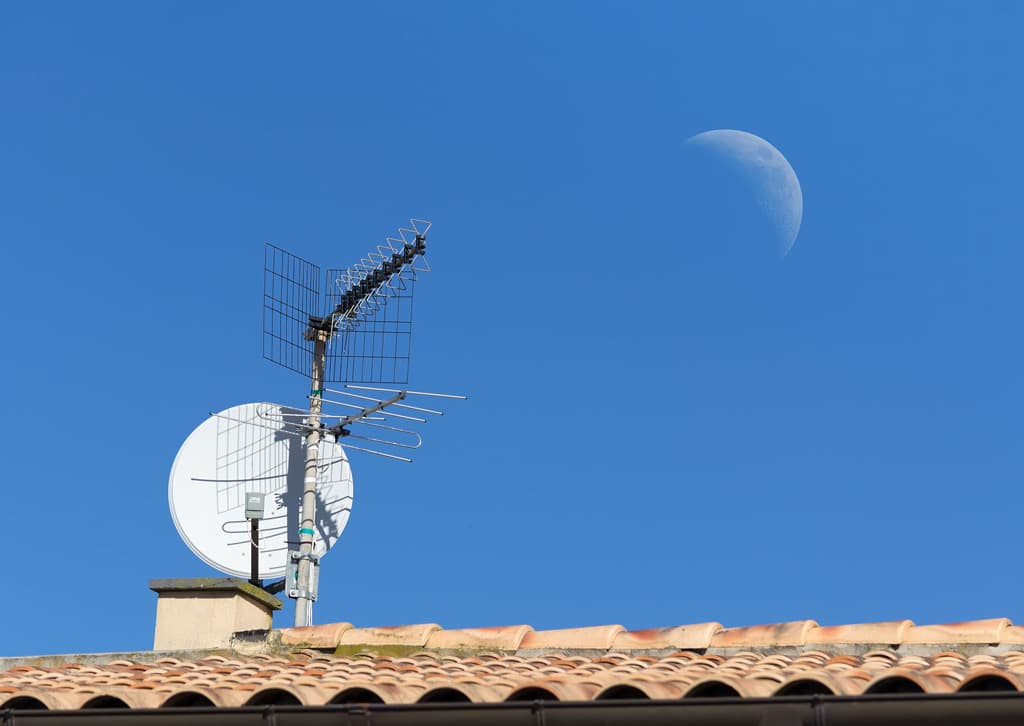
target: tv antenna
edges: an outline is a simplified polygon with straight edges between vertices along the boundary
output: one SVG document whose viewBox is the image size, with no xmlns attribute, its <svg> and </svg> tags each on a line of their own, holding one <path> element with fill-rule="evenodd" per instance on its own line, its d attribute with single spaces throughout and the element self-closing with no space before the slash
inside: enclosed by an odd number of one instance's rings
<svg viewBox="0 0 1024 726">
<path fill-rule="evenodd" d="M 309 377 L 308 414 L 302 421 L 284 416 L 280 425 L 305 440 L 305 460 L 297 549 L 288 554 L 295 567 L 287 572 L 285 590 L 296 601 L 295 626 L 310 625 L 318 578 L 319 556 L 315 551 L 318 478 L 322 445 L 344 441 L 343 447 L 396 460 L 411 461 L 403 452 L 418 448 L 423 441 L 411 425 L 426 423 L 429 416 L 442 415 L 440 410 L 413 403 L 424 398 L 464 399 L 464 396 L 380 387 L 407 384 L 411 349 L 413 293 L 419 275 L 430 270 L 425 258 L 426 238 L 431 222 L 411 218 L 409 224 L 347 269 L 327 269 L 325 294 L 321 296 L 319 287 L 320 267 L 271 244 L 265 247 L 263 356 L 272 362 Z M 327 388 L 327 383 L 342 383 L 342 388 Z M 337 421 L 329 427 L 323 419 Z"/>
<path fill-rule="evenodd" d="M 311 379 L 306 405 L 301 408 L 272 403 L 248 403 L 213 414 L 190 435 L 177 454 L 169 482 L 169 500 L 173 521 L 186 544 L 206 563 L 231 575 L 244 576 L 247 553 L 251 583 L 263 587 L 263 578 L 285 577 L 264 587 L 270 592 L 282 591 L 296 600 L 295 626 L 312 624 L 312 604 L 317 599 L 320 559 L 339 538 L 350 516 L 354 484 L 346 449 L 410 463 L 410 453 L 423 443 L 416 427 L 443 413 L 431 400 L 467 397 L 393 387 L 407 385 L 411 347 L 413 290 L 419 275 L 430 270 L 424 258 L 429 221 L 413 219 L 351 267 L 326 270 L 323 295 L 320 288 L 321 270 L 317 265 L 267 243 L 265 250 L 263 313 L 263 357 Z"/>
</svg>

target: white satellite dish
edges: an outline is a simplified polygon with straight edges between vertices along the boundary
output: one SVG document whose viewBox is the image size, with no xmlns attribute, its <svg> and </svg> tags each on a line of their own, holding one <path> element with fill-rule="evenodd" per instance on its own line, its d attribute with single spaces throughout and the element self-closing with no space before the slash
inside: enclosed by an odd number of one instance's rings
<svg viewBox="0 0 1024 726">
<path fill-rule="evenodd" d="M 172 519 L 182 539 L 199 558 L 216 569 L 240 577 L 250 576 L 250 525 L 245 516 L 246 493 L 264 493 L 264 514 L 259 533 L 259 578 L 283 577 L 290 543 L 297 543 L 306 456 L 304 439 L 294 424 L 301 425 L 308 412 L 271 403 L 249 403 L 230 408 L 208 418 L 190 434 L 176 455 L 170 474 L 168 497 Z M 328 439 L 320 443 L 318 459 L 317 495 L 314 553 L 321 556 L 338 540 L 348 521 L 353 499 L 353 479 L 345 452 L 338 444 Z"/>
</svg>

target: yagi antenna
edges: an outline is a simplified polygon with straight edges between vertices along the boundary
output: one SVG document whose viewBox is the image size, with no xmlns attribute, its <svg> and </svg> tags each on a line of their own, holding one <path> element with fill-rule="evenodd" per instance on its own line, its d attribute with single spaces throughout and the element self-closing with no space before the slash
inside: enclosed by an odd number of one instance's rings
<svg viewBox="0 0 1024 726">
<path fill-rule="evenodd" d="M 377 389 L 349 385 L 345 387 L 366 390 L 379 390 L 395 394 L 386 398 L 376 398 L 336 389 L 325 388 L 326 393 L 348 398 L 365 403 L 356 403 L 323 398 L 321 403 L 344 410 L 337 413 L 324 413 L 324 418 L 328 420 L 335 418 L 337 422 L 326 429 L 336 441 L 344 441 L 343 446 L 351 449 L 350 439 L 362 440 L 377 445 L 399 449 L 418 449 L 422 444 L 422 436 L 410 426 L 427 423 L 427 418 L 389 410 L 393 408 L 436 416 L 443 415 L 443 411 L 402 403 L 411 396 L 432 396 L 465 400 L 466 396 L 403 390 Z M 378 449 L 362 448 L 358 450 L 388 458 L 411 462 L 412 458 Z M 352 429 L 353 426 L 367 427 L 372 430 Z"/>
<path fill-rule="evenodd" d="M 316 350 L 314 345 L 319 333 L 326 333 L 326 341 L 322 380 L 328 382 L 404 385 L 408 382 L 412 332 L 412 301 L 418 274 L 430 271 L 425 259 L 426 237 L 432 223 L 412 218 L 409 227 L 401 229 L 359 262 L 347 268 L 333 268 L 326 271 L 322 293 L 320 267 L 273 245 L 266 245 L 264 275 L 263 357 L 275 363 L 303 375 L 310 375 Z"/>
<path fill-rule="evenodd" d="M 442 415 L 441 411 L 409 402 L 424 397 L 464 399 L 464 396 L 378 387 L 382 385 L 404 385 L 408 382 L 412 331 L 412 300 L 419 274 L 430 270 L 425 258 L 427 234 L 432 223 L 414 218 L 349 268 L 328 268 L 322 294 L 320 267 L 273 245 L 266 245 L 264 273 L 263 356 L 271 362 L 309 377 L 308 413 L 298 416 L 285 407 L 272 408 L 253 425 L 270 427 L 280 435 L 304 439 L 305 456 L 297 550 L 290 552 L 284 590 L 296 601 L 295 626 L 310 625 L 319 565 L 316 530 L 318 479 L 323 447 L 341 443 L 343 448 L 401 461 L 412 461 L 408 454 L 422 445 L 422 438 L 413 426 L 425 424 L 428 416 Z M 389 395 L 371 396 L 325 387 L 331 382 L 345 383 L 344 388 Z"/>
</svg>

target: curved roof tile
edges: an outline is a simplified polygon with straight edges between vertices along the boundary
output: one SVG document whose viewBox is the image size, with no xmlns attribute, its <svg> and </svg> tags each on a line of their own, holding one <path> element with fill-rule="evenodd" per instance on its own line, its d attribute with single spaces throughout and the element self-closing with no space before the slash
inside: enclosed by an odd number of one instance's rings
<svg viewBox="0 0 1024 726">
<path fill-rule="evenodd" d="M 498 650 L 518 650 L 523 640 L 534 629 L 526 624 L 511 626 L 449 630 L 438 629 L 431 633 L 425 645 L 430 649 L 447 650 L 491 649 Z"/>
<path fill-rule="evenodd" d="M 616 637 L 626 629 L 620 625 L 606 625 L 577 628 L 535 631 L 528 632 L 520 644 L 520 649 L 528 651 L 544 649 L 561 650 L 609 650 Z"/>
<path fill-rule="evenodd" d="M 716 633 L 711 640 L 710 647 L 727 648 L 744 648 L 774 646 L 796 646 L 803 645 L 807 640 L 808 632 L 819 626 L 814 620 L 802 620 L 773 624 L 731 628 L 726 628 Z"/>
</svg>

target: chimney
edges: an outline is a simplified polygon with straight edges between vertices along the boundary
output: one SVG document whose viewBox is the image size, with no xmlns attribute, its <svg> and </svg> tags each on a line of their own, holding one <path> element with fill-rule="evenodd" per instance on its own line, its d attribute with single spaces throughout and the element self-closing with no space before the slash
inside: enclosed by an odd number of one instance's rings
<svg viewBox="0 0 1024 726">
<path fill-rule="evenodd" d="M 158 579 L 150 581 L 149 587 L 158 594 L 155 634 L 153 649 L 157 651 L 170 650 L 197 650 L 229 647 L 232 633 L 249 630 L 267 630 L 271 629 L 273 612 L 282 608 L 282 602 L 265 591 L 245 581 L 232 578 L 195 578 L 191 579 Z"/>
</svg>

